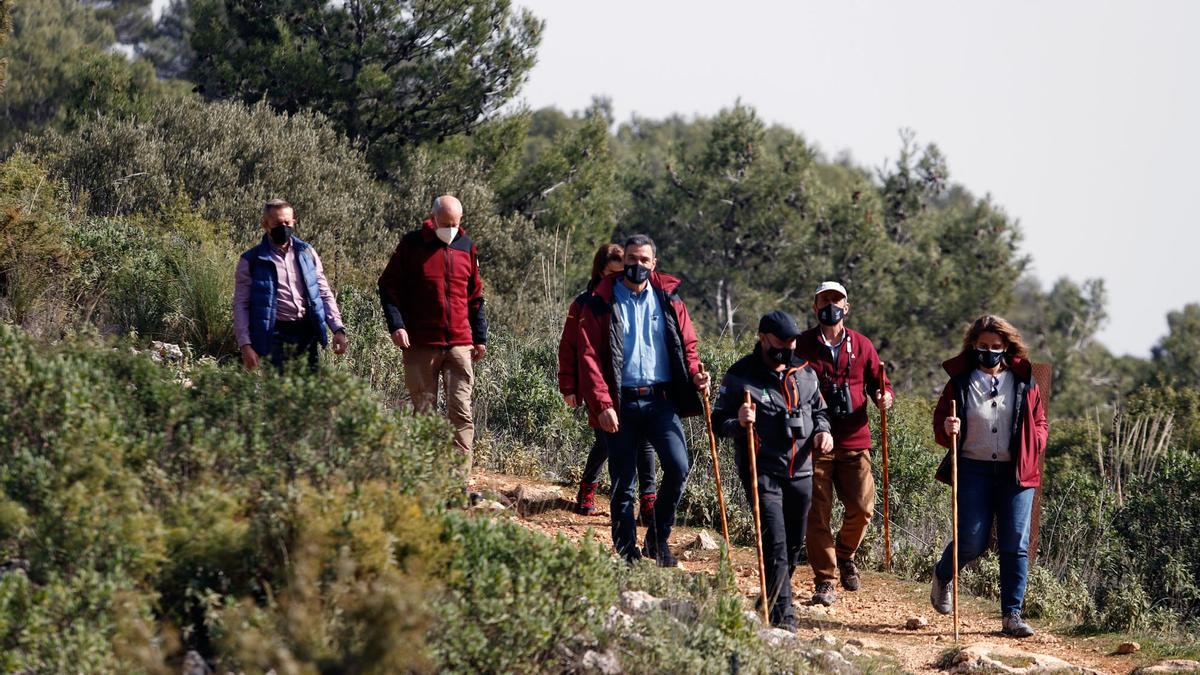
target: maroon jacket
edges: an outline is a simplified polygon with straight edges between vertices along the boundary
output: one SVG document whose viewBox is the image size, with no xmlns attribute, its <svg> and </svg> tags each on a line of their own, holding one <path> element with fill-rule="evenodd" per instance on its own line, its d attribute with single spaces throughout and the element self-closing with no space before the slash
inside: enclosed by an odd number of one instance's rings
<svg viewBox="0 0 1200 675">
<path fill-rule="evenodd" d="M 834 364 L 829 348 L 823 343 L 819 326 L 802 333 L 797 340 L 796 355 L 806 360 L 817 373 L 823 395 L 827 405 L 831 406 L 830 391 L 835 384 L 848 384 L 853 410 L 851 415 L 841 418 L 830 416 L 835 449 L 858 450 L 871 448 L 871 436 L 866 404 L 881 387 L 878 376 L 880 364 L 880 359 L 871 341 L 860 333 L 846 328 L 846 340 L 839 352 L 838 362 Z M 892 392 L 890 381 L 882 385 L 883 391 Z"/>
<path fill-rule="evenodd" d="M 558 369 L 557 373 L 559 390 L 564 396 L 571 395 L 577 395 L 580 389 L 578 368 L 580 316 L 584 303 L 591 296 L 591 291 L 586 291 L 575 298 L 571 304 L 563 327 L 558 350 Z"/>
<path fill-rule="evenodd" d="M 620 283 L 621 275 L 614 274 L 604 279 L 584 302 L 580 316 L 578 374 L 582 396 L 588 407 L 590 426 L 599 428 L 599 415 L 606 409 L 619 407 L 623 352 L 623 335 L 618 317 L 612 309 L 614 284 Z M 676 292 L 680 283 L 678 278 L 652 271 L 649 282 L 661 305 L 666 324 L 665 339 L 672 379 L 668 385 L 669 395 L 682 418 L 702 413 L 702 404 L 692 379 L 700 370 L 696 335 L 685 305 Z"/>
<path fill-rule="evenodd" d="M 390 333 L 402 328 L 407 330 L 412 345 L 418 347 L 444 347 L 485 344 L 487 339 L 487 323 L 484 313 L 484 284 L 480 275 L 476 248 L 467 233 L 460 228 L 454 240 L 448 246 L 438 239 L 433 221 L 427 220 L 420 229 L 410 232 L 402 238 L 378 282 L 380 298 Z"/>
<path fill-rule="evenodd" d="M 1043 400 L 1036 382 L 1032 377 L 1032 366 L 1028 361 L 1014 357 L 1010 369 L 1016 380 L 1017 393 L 1015 397 L 1018 407 L 1014 412 L 1014 425 L 1010 448 L 1015 459 L 1015 479 L 1021 487 L 1036 487 L 1040 485 L 1040 467 L 1048 436 L 1048 423 Z M 961 421 L 959 438 L 965 437 L 966 427 L 965 413 L 966 407 L 965 391 L 969 385 L 969 377 L 975 366 L 969 355 L 960 354 L 942 364 L 951 379 L 945 387 L 934 413 L 933 422 L 936 443 L 946 448 L 950 448 L 950 437 L 944 432 L 944 421 L 950 416 L 952 400 L 957 404 L 957 416 Z M 936 479 L 949 484 L 951 479 L 950 457 L 948 451 L 936 473 Z"/>
</svg>

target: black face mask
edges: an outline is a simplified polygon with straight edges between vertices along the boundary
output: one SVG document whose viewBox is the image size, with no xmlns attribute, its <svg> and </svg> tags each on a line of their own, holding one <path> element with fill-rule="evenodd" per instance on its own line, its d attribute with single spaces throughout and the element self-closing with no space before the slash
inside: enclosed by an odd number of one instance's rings
<svg viewBox="0 0 1200 675">
<path fill-rule="evenodd" d="M 271 241 L 277 245 L 281 246 L 287 243 L 293 235 L 294 229 L 293 227 L 284 225 L 277 225 L 269 231 Z"/>
<path fill-rule="evenodd" d="M 632 283 L 640 285 L 648 280 L 651 270 L 648 268 L 636 263 L 634 264 L 626 264 L 624 268 L 624 277 Z"/>
<path fill-rule="evenodd" d="M 829 326 L 833 326 L 839 323 L 845 317 L 845 310 L 839 306 L 832 303 L 821 308 L 817 313 L 819 321 L 824 325 Z"/>
<path fill-rule="evenodd" d="M 977 363 L 984 368 L 993 368 L 1000 364 L 1005 354 L 1005 351 L 993 351 L 986 349 L 977 349 L 975 350 Z"/>
<path fill-rule="evenodd" d="M 764 344 L 763 346 L 769 359 L 778 364 L 786 365 L 790 363 L 793 357 L 794 352 L 793 348 L 787 347 L 781 348 L 771 347 Z"/>
</svg>

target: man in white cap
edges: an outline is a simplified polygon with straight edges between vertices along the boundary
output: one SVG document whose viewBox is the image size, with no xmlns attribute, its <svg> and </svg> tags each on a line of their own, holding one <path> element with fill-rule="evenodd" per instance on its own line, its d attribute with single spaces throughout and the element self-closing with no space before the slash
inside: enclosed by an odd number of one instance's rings
<svg viewBox="0 0 1200 675">
<path fill-rule="evenodd" d="M 806 360 L 817 374 L 831 420 L 834 447 L 831 452 L 817 451 L 813 459 L 813 491 L 807 526 L 806 550 L 814 573 L 815 590 L 811 601 L 828 606 L 835 602 L 834 580 L 838 579 L 846 591 L 857 591 L 861 582 L 853 559 L 873 514 L 875 488 L 871 468 L 871 437 L 866 406 L 867 398 L 872 399 L 877 406 L 890 408 L 893 400 L 891 386 L 879 380 L 880 359 L 872 342 L 863 335 L 844 326 L 844 320 L 850 310 L 846 288 L 836 281 L 825 281 L 816 288 L 813 308 L 820 325 L 801 334 L 797 339 L 796 355 Z M 835 539 L 830 523 L 834 492 L 845 507 L 843 524 Z"/>
</svg>

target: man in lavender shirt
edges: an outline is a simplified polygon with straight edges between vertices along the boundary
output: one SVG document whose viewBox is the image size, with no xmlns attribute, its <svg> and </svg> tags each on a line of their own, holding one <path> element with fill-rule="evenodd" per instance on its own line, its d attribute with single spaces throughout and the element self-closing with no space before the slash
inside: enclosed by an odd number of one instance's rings
<svg viewBox="0 0 1200 675">
<path fill-rule="evenodd" d="M 293 235 L 296 222 L 292 205 L 281 198 L 265 202 L 261 224 L 264 232 L 262 242 L 242 255 L 237 265 L 233 312 L 234 327 L 243 363 L 247 369 L 257 369 L 262 358 L 269 356 L 273 365 L 282 370 L 286 361 L 306 354 L 310 370 L 317 366 L 317 344 L 328 345 L 331 330 L 334 354 L 346 352 L 347 340 L 337 304 L 324 274 L 321 261 L 314 248 Z"/>
</svg>

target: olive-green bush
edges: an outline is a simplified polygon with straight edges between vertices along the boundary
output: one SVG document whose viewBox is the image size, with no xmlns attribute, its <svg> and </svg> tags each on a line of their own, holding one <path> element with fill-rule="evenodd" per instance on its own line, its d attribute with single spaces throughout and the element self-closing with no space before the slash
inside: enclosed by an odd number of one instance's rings
<svg viewBox="0 0 1200 675">
<path fill-rule="evenodd" d="M 0 554 L 27 561 L 28 572 L 10 572 L 0 579 L 0 650 L 7 666 L 38 671 L 152 669 L 176 646 L 197 649 L 218 663 L 262 665 L 268 652 L 275 668 L 290 659 L 299 664 L 378 662 L 384 673 L 402 657 L 422 663 L 425 607 L 452 549 L 442 541 L 439 511 L 462 498 L 460 483 L 443 458 L 450 446 L 449 428 L 442 419 L 396 415 L 364 384 L 346 372 L 324 370 L 314 375 L 254 374 L 208 362 L 170 368 L 130 349 L 129 343 L 96 344 L 95 338 L 75 337 L 54 345 L 31 338 L 12 326 L 0 324 L 0 535 Z M 397 640 L 413 648 L 401 655 L 386 646 Z"/>
</svg>

